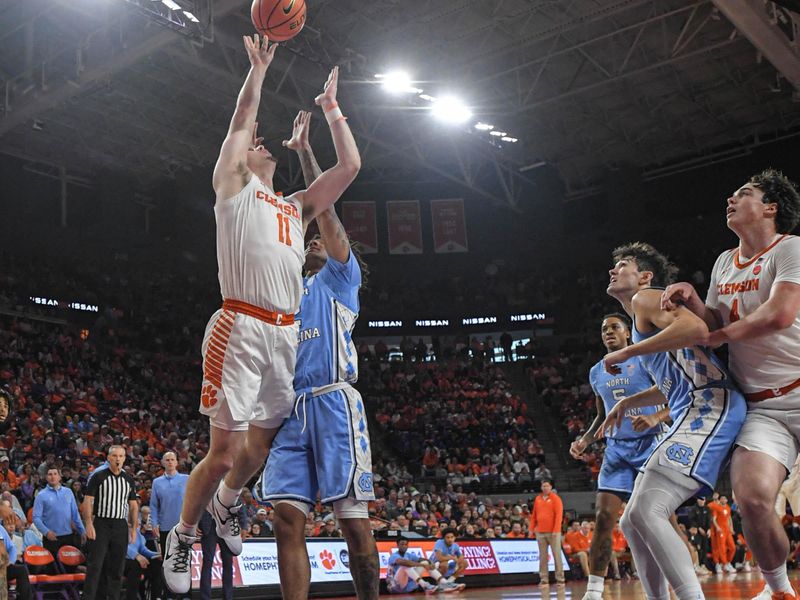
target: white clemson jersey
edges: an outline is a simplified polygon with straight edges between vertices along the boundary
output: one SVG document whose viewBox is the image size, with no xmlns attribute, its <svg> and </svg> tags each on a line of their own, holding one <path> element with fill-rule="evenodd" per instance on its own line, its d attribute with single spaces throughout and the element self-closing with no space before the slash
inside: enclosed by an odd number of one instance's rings
<svg viewBox="0 0 800 600">
<path fill-rule="evenodd" d="M 721 254 L 714 265 L 706 305 L 720 313 L 724 326 L 750 315 L 768 300 L 773 286 L 781 282 L 800 284 L 800 238 L 789 235 L 779 235 L 769 246 L 752 258 L 746 259 L 740 257 L 738 249 L 729 250 Z M 800 377 L 800 315 L 790 327 L 761 337 L 729 343 L 729 363 L 731 373 L 743 391 L 749 393 L 786 386 Z M 764 409 L 774 404 L 781 405 L 781 397 L 759 403 Z"/>
<path fill-rule="evenodd" d="M 301 203 L 293 197 L 283 199 L 253 174 L 247 185 L 234 197 L 215 203 L 217 253 L 221 293 L 224 299 L 243 301 L 255 306 L 286 314 L 294 314 L 298 309 L 303 291 L 302 270 L 304 262 L 304 241 Z"/>
</svg>

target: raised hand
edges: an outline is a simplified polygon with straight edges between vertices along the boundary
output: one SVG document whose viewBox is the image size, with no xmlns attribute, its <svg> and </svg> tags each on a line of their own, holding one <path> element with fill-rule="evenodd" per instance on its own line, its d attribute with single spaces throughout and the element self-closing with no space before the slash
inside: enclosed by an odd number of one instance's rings
<svg viewBox="0 0 800 600">
<path fill-rule="evenodd" d="M 243 36 L 244 45 L 251 63 L 252 67 L 259 67 L 268 68 L 274 57 L 276 49 L 278 44 L 274 43 L 270 45 L 266 34 L 261 39 L 258 34 L 253 34 L 252 38 L 249 36 Z"/>
<path fill-rule="evenodd" d="M 321 106 L 324 110 L 332 105 L 336 104 L 337 93 L 338 89 L 338 79 L 339 67 L 335 66 L 332 70 L 325 84 L 323 93 L 317 96 L 315 100 L 316 105 Z"/>
<path fill-rule="evenodd" d="M 288 140 L 284 140 L 282 143 L 283 146 L 295 151 L 298 151 L 309 147 L 309 136 L 311 113 L 307 111 L 300 111 L 294 121 L 293 126 L 292 137 Z"/>
</svg>

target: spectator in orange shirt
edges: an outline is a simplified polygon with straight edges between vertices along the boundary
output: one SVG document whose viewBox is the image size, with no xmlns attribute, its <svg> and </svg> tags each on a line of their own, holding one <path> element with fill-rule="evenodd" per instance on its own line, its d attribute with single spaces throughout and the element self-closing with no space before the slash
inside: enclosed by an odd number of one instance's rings
<svg viewBox="0 0 800 600">
<path fill-rule="evenodd" d="M 8 456 L 4 455 L 0 457 L 0 483 L 8 483 L 10 489 L 16 489 L 18 485 L 17 478 L 14 472 L 9 469 L 9 460 Z"/>
<path fill-rule="evenodd" d="M 565 550 L 568 556 L 574 556 L 579 560 L 583 573 L 583 577 L 588 577 L 589 571 L 589 552 L 591 544 L 592 535 L 587 520 L 580 523 L 573 521 L 571 530 L 567 532 L 564 538 Z"/>
<path fill-rule="evenodd" d="M 526 536 L 522 529 L 522 524 L 518 522 L 514 522 L 511 527 L 511 531 L 504 536 L 505 538 L 514 539 L 521 539 L 526 537 Z"/>
<path fill-rule="evenodd" d="M 555 563 L 555 576 L 557 585 L 563 586 L 565 581 L 564 576 L 561 552 L 561 531 L 563 516 L 563 504 L 559 496 L 552 491 L 552 482 L 546 479 L 541 482 L 541 494 L 536 497 L 531 515 L 529 527 L 529 534 L 536 537 L 539 546 L 540 566 L 540 586 L 549 586 L 548 558 L 548 547 L 552 549 Z"/>
</svg>

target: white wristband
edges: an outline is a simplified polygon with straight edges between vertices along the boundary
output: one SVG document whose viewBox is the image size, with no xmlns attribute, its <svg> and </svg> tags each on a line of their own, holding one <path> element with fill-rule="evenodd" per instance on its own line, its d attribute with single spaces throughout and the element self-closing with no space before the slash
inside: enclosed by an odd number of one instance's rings
<svg viewBox="0 0 800 600">
<path fill-rule="evenodd" d="M 327 112 L 325 112 L 325 116 L 328 123 L 330 125 L 342 118 L 343 114 L 340 108 L 337 106 Z"/>
</svg>

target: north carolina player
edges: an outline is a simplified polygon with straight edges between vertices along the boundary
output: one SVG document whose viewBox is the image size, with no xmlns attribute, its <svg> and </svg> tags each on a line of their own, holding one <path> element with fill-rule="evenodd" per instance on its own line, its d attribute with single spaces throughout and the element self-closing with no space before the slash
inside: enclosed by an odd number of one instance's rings
<svg viewBox="0 0 800 600">
<path fill-rule="evenodd" d="M 433 594 L 443 590 L 447 593 L 459 591 L 455 586 L 449 586 L 442 590 L 437 585 L 433 585 L 421 577 L 426 572 L 438 582 L 442 581 L 443 577 L 437 570 L 433 569 L 431 562 L 421 557 L 418 551 L 408 550 L 408 540 L 402 537 L 397 539 L 397 550 L 393 551 L 388 560 L 386 581 L 387 589 L 391 594 L 409 594 L 421 588 L 427 594 Z"/>
<path fill-rule="evenodd" d="M 661 302 L 669 309 L 680 302 L 703 318 L 711 330 L 708 345 L 728 344 L 730 370 L 748 400 L 747 420 L 738 438 L 731 469 L 733 489 L 741 513 L 745 537 L 776 600 L 800 598 L 789 582 L 786 570 L 789 541 L 774 510 L 776 496 L 797 456 L 800 445 L 800 260 L 800 238 L 788 234 L 800 223 L 800 196 L 794 184 L 779 172 L 770 169 L 752 177 L 727 200 L 727 225 L 739 238 L 739 247 L 722 253 L 714 264 L 705 305 L 690 284 L 677 284 L 666 289 Z"/>
<path fill-rule="evenodd" d="M 601 600 L 606 572 L 612 557 L 612 536 L 623 502 L 628 500 L 639 472 L 655 447 L 657 434 L 663 432 L 661 422 L 669 418 L 669 410 L 652 406 L 629 410 L 620 428 L 607 437 L 607 444 L 598 480 L 598 490 L 596 502 L 596 526 L 589 554 L 589 580 L 584 600 Z M 596 397 L 597 415 L 586 433 L 571 445 L 570 454 L 577 460 L 592 442 L 599 427 L 618 401 L 652 387 L 653 382 L 636 357 L 622 363 L 620 375 L 611 375 L 606 372 L 602 360 L 590 369 L 589 380 Z M 601 327 L 602 342 L 609 353 L 629 345 L 631 332 L 628 318 L 618 313 L 605 315 Z"/>
<path fill-rule="evenodd" d="M 671 312 L 661 309 L 661 289 L 653 287 L 669 283 L 674 267 L 650 245 L 636 242 L 616 249 L 613 254 L 614 266 L 610 271 L 609 295 L 617 299 L 634 319 L 633 344 L 607 355 L 602 361 L 610 374 L 620 374 L 619 365 L 637 355 L 655 383 L 653 388 L 620 401 L 611 410 L 598 435 L 608 427 L 619 428 L 628 409 L 667 402 L 673 424 L 666 436 L 659 442 L 638 478 L 630 500 L 620 524 L 630 545 L 648 599 L 669 599 L 667 580 L 680 600 L 696 600 L 704 597 L 687 546 L 670 522 L 670 517 L 679 506 L 703 488 L 713 488 L 732 448 L 745 417 L 746 405 L 744 398 L 735 388 L 721 364 L 709 351 L 695 344 L 707 338 L 708 330 L 704 321 L 683 307 Z"/>
<path fill-rule="evenodd" d="M 314 100 L 326 112 L 339 162 L 305 190 L 283 199 L 272 187 L 277 162 L 255 136 L 256 118 L 265 74 L 274 57 L 276 46 L 257 36 L 243 38 L 252 65 L 238 98 L 237 105 L 212 178 L 216 194 L 217 250 L 223 307 L 210 318 L 203 343 L 203 384 L 200 411 L 211 419 L 211 443 L 207 455 L 192 472 L 186 488 L 180 522 L 168 534 L 163 565 L 166 583 L 174 593 L 185 594 L 190 588 L 190 551 L 203 510 L 207 508 L 216 521 L 217 533 L 234 555 L 242 553 L 237 501 L 242 488 L 264 462 L 274 436 L 283 419 L 290 414 L 294 401 L 292 382 L 294 376 L 298 329 L 293 319 L 302 295 L 303 240 L 306 224 L 333 205 L 360 170 L 360 158 L 355 142 L 336 102 L 338 71 L 335 67 L 325 85 L 325 91 Z"/>
<path fill-rule="evenodd" d="M 310 568 L 304 534 L 306 516 L 320 495 L 322 503 L 332 505 L 348 547 L 350 567 L 358 597 L 364 600 L 378 597 L 380 568 L 376 545 L 372 534 L 367 502 L 374 499 L 370 443 L 364 403 L 353 385 L 358 379 L 358 356 L 351 336 L 359 311 L 359 290 L 362 284 L 362 267 L 333 206 L 316 218 L 321 235 L 307 244 L 303 295 L 297 317 L 299 325 L 299 343 L 294 384 L 295 408 L 292 415 L 285 420 L 272 446 L 260 484 L 260 497 L 275 506 L 274 528 L 278 547 L 278 561 L 283 599 L 307 599 L 310 581 Z M 308 140 L 310 113 L 301 112 L 296 119 L 292 139 L 284 144 L 298 153 L 307 183 L 312 186 L 320 172 Z"/>
</svg>

